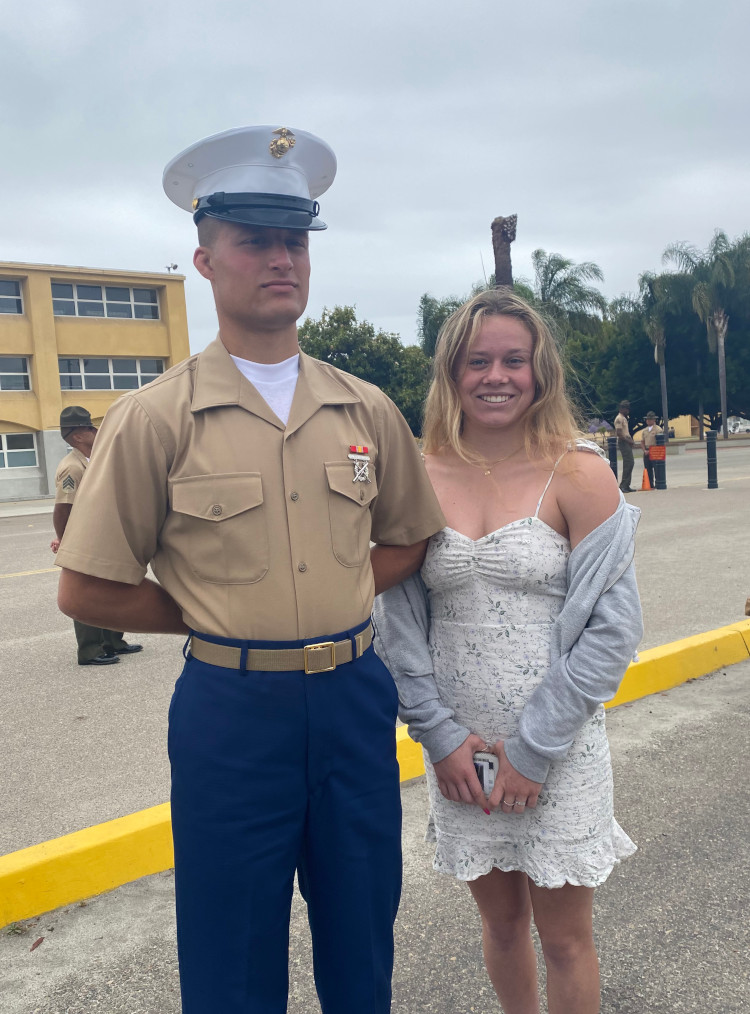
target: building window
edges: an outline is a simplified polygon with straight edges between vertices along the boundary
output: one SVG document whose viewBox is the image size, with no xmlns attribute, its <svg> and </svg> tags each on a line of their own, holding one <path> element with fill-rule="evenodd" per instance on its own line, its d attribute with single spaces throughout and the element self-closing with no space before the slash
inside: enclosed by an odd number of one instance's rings
<svg viewBox="0 0 750 1014">
<path fill-rule="evenodd" d="M 33 433 L 0 434 L 0 468 L 29 467 L 37 466 L 37 458 L 35 438 Z"/>
<path fill-rule="evenodd" d="M 20 282 L 2 279 L 0 279 L 0 313 L 17 314 L 23 314 Z"/>
<path fill-rule="evenodd" d="M 54 314 L 60 316 L 98 317 L 155 320 L 159 319 L 157 289 L 51 282 Z"/>
<path fill-rule="evenodd" d="M 140 388 L 164 372 L 164 361 L 159 359 L 95 358 L 78 358 L 60 357 L 58 361 L 61 386 L 62 390 L 124 390 Z"/>
<path fill-rule="evenodd" d="M 28 366 L 28 359 L 24 357 L 0 356 L 0 391 L 30 391 L 30 382 Z"/>
</svg>

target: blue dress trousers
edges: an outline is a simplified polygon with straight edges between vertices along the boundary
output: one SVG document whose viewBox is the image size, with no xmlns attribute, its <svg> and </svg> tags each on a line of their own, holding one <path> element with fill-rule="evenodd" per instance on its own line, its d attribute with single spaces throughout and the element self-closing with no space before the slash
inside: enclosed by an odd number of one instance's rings
<svg viewBox="0 0 750 1014">
<path fill-rule="evenodd" d="M 170 704 L 168 744 L 172 773 L 172 823 L 174 836 L 178 947 L 184 1014 L 284 1014 L 287 1008 L 289 920 L 295 870 L 307 907 L 312 938 L 315 981 L 323 1014 L 387 1014 L 390 1010 L 393 928 L 401 891 L 401 809 L 395 735 L 397 692 L 390 674 L 371 647 L 360 658 L 323 673 L 242 671 L 205 664 L 188 654 Z M 293 642 L 239 641 L 200 634 L 203 640 L 249 648 L 289 648 L 355 636 L 367 623 L 348 632 Z"/>
</svg>

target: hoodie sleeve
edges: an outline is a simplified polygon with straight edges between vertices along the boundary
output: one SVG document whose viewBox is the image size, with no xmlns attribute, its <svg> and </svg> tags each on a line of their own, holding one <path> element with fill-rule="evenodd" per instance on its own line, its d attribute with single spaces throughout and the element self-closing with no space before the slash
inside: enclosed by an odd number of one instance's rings
<svg viewBox="0 0 750 1014">
<path fill-rule="evenodd" d="M 546 780 L 551 762 L 565 757 L 577 732 L 598 707 L 614 697 L 629 663 L 642 637 L 643 623 L 634 565 L 632 561 L 617 581 L 597 598 L 585 628 L 569 650 L 553 661 L 547 673 L 523 709 L 517 734 L 505 742 L 506 754 L 512 766 L 527 778 L 542 783 Z"/>
<path fill-rule="evenodd" d="M 407 725 L 410 737 L 426 749 L 432 762 L 438 762 L 458 748 L 469 735 L 469 730 L 455 722 L 452 710 L 444 706 L 440 699 L 428 644 L 429 634 L 429 606 L 426 587 L 420 576 L 416 574 L 376 598 L 373 613 L 376 652 L 392 674 L 397 687 L 399 699 L 399 718 Z"/>
</svg>

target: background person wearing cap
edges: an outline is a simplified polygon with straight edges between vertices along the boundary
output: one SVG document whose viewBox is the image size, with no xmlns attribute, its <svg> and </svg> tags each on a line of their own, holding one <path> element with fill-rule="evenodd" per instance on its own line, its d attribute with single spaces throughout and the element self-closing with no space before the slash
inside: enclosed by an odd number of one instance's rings
<svg viewBox="0 0 750 1014">
<path fill-rule="evenodd" d="M 634 464 L 634 458 L 633 449 L 635 445 L 634 438 L 630 435 L 628 418 L 630 413 L 630 403 L 626 399 L 620 402 L 618 415 L 614 418 L 614 425 L 618 443 L 618 448 L 622 458 L 622 473 L 619 486 L 623 493 L 627 493 L 636 491 L 630 486 Z"/>
<path fill-rule="evenodd" d="M 283 1014 L 287 1005 L 289 915 L 295 871 L 308 906 L 318 994 L 324 1014 L 386 1014 L 390 1009 L 393 931 L 401 884 L 400 795 L 395 746 L 397 695 L 392 678 L 371 647 L 372 596 L 417 569 L 429 538 L 445 524 L 410 431 L 397 409 L 378 389 L 299 352 L 296 324 L 307 303 L 309 272 L 308 232 L 322 229 L 316 198 L 332 183 L 337 163 L 329 147 L 310 133 L 268 126 L 238 129 L 208 138 L 179 155 L 165 169 L 164 190 L 181 207 L 194 210 L 199 232 L 194 264 L 213 287 L 220 338 L 143 389 L 123 395 L 108 411 L 87 480 L 85 510 L 74 512 L 61 554 L 60 608 L 82 620 L 193 635 L 170 709 L 169 738 L 179 959 L 184 1014 Z M 160 585 L 144 579 L 150 562 Z"/>
<path fill-rule="evenodd" d="M 57 553 L 66 528 L 79 487 L 90 459 L 97 431 L 92 422 L 89 412 L 81 406 L 69 406 L 62 410 L 60 417 L 60 428 L 63 439 L 71 446 L 71 450 L 61 461 L 55 474 L 55 504 L 53 512 L 53 525 L 56 535 L 50 546 L 53 552 Z M 119 662 L 119 655 L 139 652 L 143 647 L 139 644 L 128 644 L 123 638 L 122 633 L 81 623 L 76 620 L 74 626 L 78 647 L 78 665 L 108 665 Z"/>
<path fill-rule="evenodd" d="M 650 457 L 650 448 L 656 445 L 656 436 L 663 433 L 663 429 L 656 423 L 656 416 L 653 411 L 649 411 L 646 415 L 645 420 L 646 424 L 645 428 L 641 431 L 640 438 L 641 447 L 643 452 L 643 465 L 647 472 L 651 488 L 655 490 L 655 464 Z"/>
</svg>

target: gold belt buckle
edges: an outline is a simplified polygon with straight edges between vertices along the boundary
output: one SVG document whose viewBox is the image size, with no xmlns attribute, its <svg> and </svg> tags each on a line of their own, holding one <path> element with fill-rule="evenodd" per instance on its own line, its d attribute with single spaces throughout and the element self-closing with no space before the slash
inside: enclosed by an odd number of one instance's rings
<svg viewBox="0 0 750 1014">
<path fill-rule="evenodd" d="M 333 641 L 328 641 L 304 646 L 304 670 L 305 674 L 316 674 L 331 671 L 336 668 L 335 651 L 335 645 Z M 311 657 L 309 653 L 315 651 L 322 650 L 326 649 L 330 651 L 330 658 L 331 664 L 321 668 L 310 668 Z"/>
</svg>

